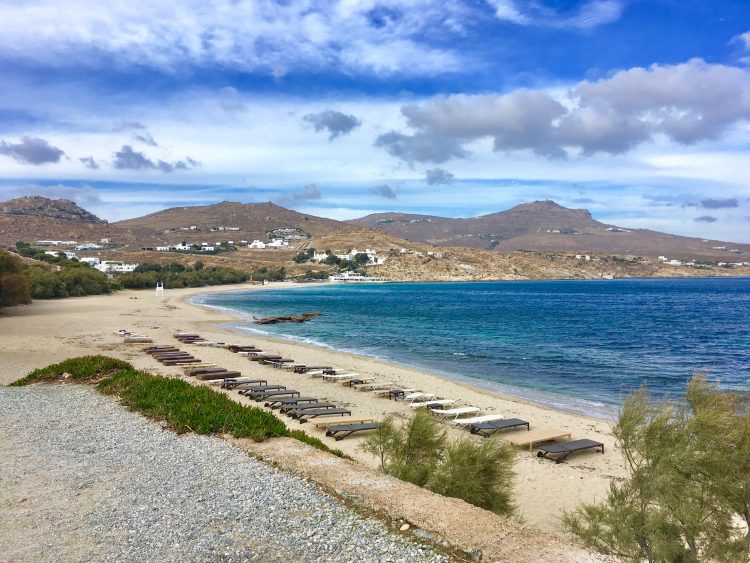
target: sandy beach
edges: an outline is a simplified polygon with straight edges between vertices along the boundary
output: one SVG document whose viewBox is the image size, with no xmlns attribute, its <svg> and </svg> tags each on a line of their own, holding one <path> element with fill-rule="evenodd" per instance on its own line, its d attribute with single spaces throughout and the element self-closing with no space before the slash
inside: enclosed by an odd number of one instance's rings
<svg viewBox="0 0 750 563">
<path fill-rule="evenodd" d="M 177 330 L 197 332 L 207 339 L 242 344 L 255 344 L 264 350 L 310 365 L 329 365 L 460 401 L 464 405 L 479 406 L 484 414 L 497 413 L 530 421 L 532 430 L 557 429 L 570 433 L 574 439 L 588 438 L 605 443 L 605 453 L 582 453 L 560 464 L 537 458 L 534 452 L 519 449 L 516 466 L 516 497 L 520 516 L 528 524 L 549 531 L 559 531 L 559 519 L 564 510 L 574 509 L 579 502 L 590 502 L 605 497 L 610 479 L 623 477 L 625 473 L 619 453 L 615 450 L 608 422 L 557 410 L 479 389 L 432 374 L 370 358 L 275 338 L 239 334 L 221 328 L 219 324 L 237 321 L 222 312 L 191 304 L 186 301 L 200 292 L 238 290 L 239 286 L 168 290 L 163 297 L 148 291 L 124 291 L 110 295 L 51 301 L 37 301 L 31 305 L 5 309 L 0 315 L 0 384 L 7 384 L 36 368 L 70 357 L 86 354 L 105 354 L 127 360 L 138 368 L 175 376 L 182 376 L 182 370 L 163 366 L 141 351 L 142 346 L 125 344 L 112 332 L 119 329 L 134 329 L 153 338 L 157 344 L 178 344 L 173 335 Z M 384 418 L 388 413 L 406 417 L 411 411 L 407 404 L 384 399 L 371 392 L 358 391 L 342 385 L 257 364 L 224 349 L 187 345 L 179 345 L 203 360 L 276 382 L 298 390 L 304 395 L 320 397 L 350 408 L 354 417 Z M 309 424 L 302 425 L 283 417 L 289 428 L 301 428 L 371 467 L 377 466 L 375 460 L 359 451 L 357 445 L 362 439 L 354 436 L 337 443 Z M 260 405 L 231 392 L 231 397 L 256 406 Z M 247 286 L 240 289 L 272 290 L 281 283 L 269 288 Z M 504 434 L 510 438 L 526 429 Z M 468 431 L 450 428 L 457 435 Z"/>
</svg>

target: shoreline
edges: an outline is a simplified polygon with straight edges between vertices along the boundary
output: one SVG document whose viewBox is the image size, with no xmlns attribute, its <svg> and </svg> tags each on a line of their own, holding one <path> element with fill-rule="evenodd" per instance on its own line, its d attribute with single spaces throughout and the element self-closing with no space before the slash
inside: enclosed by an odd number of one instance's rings
<svg viewBox="0 0 750 563">
<path fill-rule="evenodd" d="M 236 318 L 220 311 L 186 301 L 198 294 L 281 288 L 292 284 L 275 284 L 270 287 L 253 285 L 167 290 L 162 297 L 151 291 L 121 291 L 116 294 L 50 301 L 39 301 L 5 311 L 0 316 L 0 383 L 7 384 L 32 370 L 67 358 L 90 354 L 103 354 L 129 361 L 137 368 L 166 375 L 183 377 L 181 370 L 163 366 L 141 351 L 140 346 L 126 345 L 112 332 L 119 329 L 133 329 L 152 337 L 157 344 L 175 344 L 174 333 L 179 330 L 196 332 L 211 340 L 257 344 L 266 351 L 279 354 L 309 365 L 332 365 L 348 371 L 377 377 L 479 407 L 483 412 L 528 420 L 533 430 L 554 429 L 572 433 L 573 439 L 588 438 L 605 443 L 605 454 L 591 453 L 580 454 L 559 465 L 537 458 L 533 452 L 519 448 L 516 464 L 515 492 L 520 516 L 530 525 L 549 531 L 559 531 L 559 518 L 564 510 L 572 510 L 581 502 L 593 502 L 606 497 L 610 480 L 624 477 L 625 471 L 620 454 L 615 450 L 609 423 L 592 417 L 563 411 L 475 387 L 430 373 L 363 356 L 280 339 L 276 337 L 240 335 L 220 325 L 235 322 Z M 413 412 L 406 404 L 385 399 L 338 384 L 259 365 L 224 349 L 186 345 L 179 345 L 205 361 L 264 378 L 350 409 L 354 417 L 371 417 L 379 420 L 388 415 L 404 418 Z M 378 466 L 376 460 L 358 450 L 359 434 L 337 442 L 309 424 L 301 424 L 281 417 L 291 430 L 302 429 L 371 468 Z M 468 436 L 467 430 L 445 426 L 450 436 Z M 252 406 L 259 405 L 232 392 L 231 398 Z"/>
</svg>

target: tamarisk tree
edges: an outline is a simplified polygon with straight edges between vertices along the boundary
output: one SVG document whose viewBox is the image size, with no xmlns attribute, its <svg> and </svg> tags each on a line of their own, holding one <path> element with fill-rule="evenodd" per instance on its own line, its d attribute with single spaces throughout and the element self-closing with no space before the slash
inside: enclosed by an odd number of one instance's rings
<svg viewBox="0 0 750 563">
<path fill-rule="evenodd" d="M 748 561 L 750 557 L 750 413 L 747 395 L 721 391 L 702 376 L 696 374 L 688 384 L 684 402 L 655 402 L 643 388 L 625 401 L 613 433 L 624 458 L 629 476 L 623 483 L 611 483 L 607 499 L 600 504 L 584 505 L 563 517 L 563 526 L 589 547 L 624 560 L 657 562 Z"/>
</svg>

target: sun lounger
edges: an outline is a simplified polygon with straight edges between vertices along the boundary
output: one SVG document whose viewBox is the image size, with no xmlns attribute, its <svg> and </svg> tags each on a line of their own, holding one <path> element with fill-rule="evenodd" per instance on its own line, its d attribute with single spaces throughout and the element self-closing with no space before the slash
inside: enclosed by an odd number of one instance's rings
<svg viewBox="0 0 750 563">
<path fill-rule="evenodd" d="M 312 403 L 301 404 L 297 404 L 285 405 L 281 406 L 280 411 L 283 414 L 287 414 L 291 416 L 292 413 L 300 412 L 305 410 L 316 409 L 325 409 L 336 408 L 337 406 L 336 404 L 329 402 L 310 402 Z"/>
<path fill-rule="evenodd" d="M 423 401 L 428 401 L 436 399 L 436 395 L 432 393 L 426 393 L 417 391 L 415 392 L 407 393 L 400 398 L 402 400 L 414 402 Z"/>
<path fill-rule="evenodd" d="M 380 424 L 376 422 L 369 423 L 349 424 L 329 426 L 326 432 L 326 436 L 334 437 L 337 442 L 347 437 L 356 432 L 374 430 L 378 428 Z"/>
<path fill-rule="evenodd" d="M 315 420 L 311 423 L 317 428 L 324 428 L 326 429 L 332 426 L 337 426 L 345 424 L 354 424 L 376 422 L 376 419 L 369 417 L 355 418 L 335 416 L 329 419 L 322 417 Z"/>
<path fill-rule="evenodd" d="M 300 423 L 306 423 L 309 419 L 321 416 L 338 415 L 351 415 L 351 410 L 344 408 L 335 408 L 333 409 L 312 409 L 307 411 L 303 411 L 292 417 L 298 419 Z"/>
<path fill-rule="evenodd" d="M 267 380 L 263 379 L 254 379 L 250 377 L 239 377 L 237 378 L 224 378 L 222 384 L 221 382 L 221 387 L 227 389 L 233 389 L 240 385 L 267 385 Z"/>
<path fill-rule="evenodd" d="M 232 378 L 240 376 L 242 372 L 234 371 L 227 371 L 223 372 L 211 372 L 198 375 L 196 379 L 203 380 L 214 380 Z"/>
<path fill-rule="evenodd" d="M 134 337 L 125 337 L 124 339 L 124 343 L 129 344 L 133 344 L 152 343 L 154 339 L 147 337 L 138 337 L 132 336 Z"/>
<path fill-rule="evenodd" d="M 192 357 L 187 358 L 176 359 L 164 360 L 160 361 L 166 366 L 179 366 L 184 364 L 191 363 L 200 362 L 199 359 Z"/>
<path fill-rule="evenodd" d="M 438 400 L 433 400 L 421 402 L 412 402 L 409 406 L 414 409 L 421 408 L 437 408 L 443 406 L 447 406 L 455 404 L 458 401 L 451 399 L 436 399 Z"/>
<path fill-rule="evenodd" d="M 525 426 L 527 427 L 527 431 L 530 431 L 530 426 L 529 422 L 516 418 L 506 419 L 476 423 L 475 423 L 470 426 L 470 432 L 473 434 L 478 434 L 487 437 L 498 431 Z"/>
<path fill-rule="evenodd" d="M 249 394 L 248 397 L 258 402 L 271 397 L 280 396 L 299 396 L 300 392 L 296 390 L 292 389 L 282 389 L 280 390 L 272 390 L 254 393 Z"/>
<path fill-rule="evenodd" d="M 553 444 L 541 447 L 539 452 L 537 452 L 537 457 L 552 459 L 558 464 L 563 462 L 567 457 L 573 453 L 579 452 L 590 449 L 600 448 L 600 453 L 604 454 L 604 444 L 588 439 L 581 439 Z"/>
<path fill-rule="evenodd" d="M 196 367 L 188 369 L 187 371 L 189 375 L 197 375 L 206 373 L 227 371 L 227 369 L 222 367 L 216 366 L 210 367 L 208 366 L 202 367 Z"/>
<path fill-rule="evenodd" d="M 386 390 L 391 388 L 396 384 L 392 382 L 380 382 L 382 383 L 374 382 L 362 384 L 352 386 L 358 390 L 365 391 Z"/>
<path fill-rule="evenodd" d="M 280 408 L 286 405 L 292 405 L 310 403 L 319 401 L 319 399 L 314 397 L 275 397 L 273 398 L 269 398 L 268 402 L 265 403 L 265 406 L 274 409 Z"/>
<path fill-rule="evenodd" d="M 469 415 L 478 413 L 480 411 L 479 407 L 460 407 L 458 408 L 450 409 L 432 408 L 430 409 L 432 413 L 445 418 L 458 418 L 465 415 Z"/>
<path fill-rule="evenodd" d="M 457 419 L 451 422 L 454 424 L 466 426 L 486 422 L 495 422 L 504 419 L 503 415 L 499 414 L 492 414 L 490 415 L 486 415 L 475 417 L 461 419 Z"/>
<path fill-rule="evenodd" d="M 267 385 L 252 386 L 239 392 L 241 394 L 248 395 L 254 392 L 258 392 L 276 390 L 282 390 L 287 388 L 283 385 L 271 384 L 272 385 L 265 384 Z"/>
<path fill-rule="evenodd" d="M 554 441 L 563 439 L 567 440 L 571 440 L 571 434 L 572 433 L 553 429 L 554 430 L 538 430 L 525 433 L 507 438 L 507 441 L 513 445 L 525 447 L 528 446 L 529 451 L 532 451 L 534 445 L 538 443 Z"/>
<path fill-rule="evenodd" d="M 342 381 L 355 378 L 360 375 L 356 373 L 342 373 L 344 374 L 328 375 L 322 375 L 323 379 L 327 381 Z"/>
</svg>

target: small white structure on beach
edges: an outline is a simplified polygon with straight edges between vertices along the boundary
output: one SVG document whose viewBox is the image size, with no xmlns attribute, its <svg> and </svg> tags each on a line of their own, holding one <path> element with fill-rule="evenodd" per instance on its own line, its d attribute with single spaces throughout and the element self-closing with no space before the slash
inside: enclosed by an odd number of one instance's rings
<svg viewBox="0 0 750 563">
<path fill-rule="evenodd" d="M 155 294 L 157 296 L 163 296 L 164 292 L 164 289 L 163 282 L 159 281 L 160 282 L 157 282 Z"/>
</svg>

